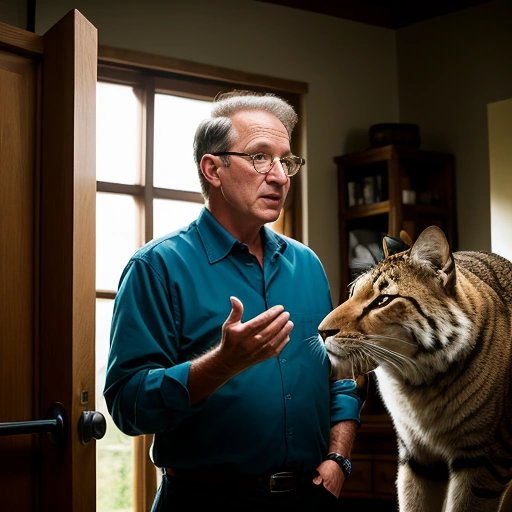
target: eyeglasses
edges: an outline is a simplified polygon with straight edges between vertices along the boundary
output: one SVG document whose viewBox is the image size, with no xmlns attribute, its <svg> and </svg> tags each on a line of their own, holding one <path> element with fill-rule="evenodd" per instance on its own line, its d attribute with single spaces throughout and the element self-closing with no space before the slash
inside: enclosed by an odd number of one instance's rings
<svg viewBox="0 0 512 512">
<path fill-rule="evenodd" d="M 266 174 L 270 172 L 273 167 L 275 160 L 279 160 L 287 176 L 292 176 L 296 174 L 305 163 L 305 159 L 292 155 L 280 158 L 279 157 L 275 157 L 266 153 L 259 153 L 253 154 L 225 151 L 227 152 L 222 152 L 210 153 L 214 156 L 236 156 L 250 158 L 256 171 L 261 174 Z"/>
</svg>

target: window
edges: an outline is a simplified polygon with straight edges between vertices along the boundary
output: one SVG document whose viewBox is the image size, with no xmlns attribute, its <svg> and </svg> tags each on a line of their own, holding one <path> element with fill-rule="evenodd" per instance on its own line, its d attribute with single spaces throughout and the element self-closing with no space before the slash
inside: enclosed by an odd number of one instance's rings
<svg viewBox="0 0 512 512">
<path fill-rule="evenodd" d="M 108 349 L 109 328 L 117 285 L 122 271 L 129 258 L 143 243 L 187 224 L 197 216 L 204 203 L 192 152 L 193 133 L 199 121 L 208 116 L 211 99 L 197 99 L 150 91 L 139 84 L 122 84 L 99 80 L 97 87 L 97 253 L 96 257 L 97 319 L 96 350 L 97 356 L 97 407 L 104 413 L 108 423 L 107 435 L 97 449 L 98 461 L 97 467 L 98 511 L 110 512 L 134 510 L 133 480 L 136 475 L 134 464 L 137 451 L 131 438 L 122 434 L 115 426 L 109 416 L 102 395 Z M 149 141 L 145 128 L 150 122 L 153 126 L 153 141 Z M 152 94 L 153 113 L 143 102 Z M 151 156 L 146 153 L 152 147 L 153 151 Z M 153 162 L 151 170 L 147 161 Z"/>
<path fill-rule="evenodd" d="M 236 87 L 250 88 L 231 80 L 227 82 L 197 77 L 197 64 L 194 75 L 161 70 L 162 64 L 156 70 L 140 64 L 141 60 L 153 63 L 155 58 L 122 51 L 123 58 L 139 64 L 135 65 L 100 63 L 98 70 L 97 99 L 97 156 L 96 329 L 96 408 L 103 413 L 107 421 L 107 434 L 97 446 L 97 512 L 144 512 L 150 508 L 159 477 L 149 458 L 150 436 L 129 437 L 122 434 L 114 425 L 107 411 L 102 394 L 104 384 L 113 304 L 122 270 L 132 254 L 145 243 L 187 224 L 196 217 L 204 204 L 192 150 L 193 136 L 198 122 L 208 116 L 211 102 L 218 92 Z M 292 215 L 288 215 L 288 220 L 300 215 L 300 200 L 290 200 Z M 278 88 L 277 93 L 285 97 L 297 107 L 299 94 L 285 94 Z M 115 49 L 100 48 L 100 62 L 102 54 L 107 62 Z M 300 181 L 294 178 L 295 196 L 299 193 Z M 261 84 L 260 89 L 270 90 L 274 88 Z M 298 239 L 298 232 L 287 231 Z"/>
</svg>

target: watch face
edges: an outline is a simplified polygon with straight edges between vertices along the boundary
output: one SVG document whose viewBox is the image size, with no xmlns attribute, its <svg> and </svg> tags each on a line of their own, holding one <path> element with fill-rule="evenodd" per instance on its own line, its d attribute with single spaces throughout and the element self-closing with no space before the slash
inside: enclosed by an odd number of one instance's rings
<svg viewBox="0 0 512 512">
<path fill-rule="evenodd" d="M 346 477 L 350 476 L 352 469 L 352 465 L 350 459 L 346 458 L 340 454 L 336 453 L 331 453 L 329 454 L 328 454 L 327 458 L 334 461 L 339 465 Z"/>
</svg>

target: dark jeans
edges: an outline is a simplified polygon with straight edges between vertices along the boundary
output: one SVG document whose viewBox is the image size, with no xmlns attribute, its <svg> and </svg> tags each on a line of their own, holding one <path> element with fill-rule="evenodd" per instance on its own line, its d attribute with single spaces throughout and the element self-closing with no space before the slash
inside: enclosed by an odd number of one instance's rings
<svg viewBox="0 0 512 512">
<path fill-rule="evenodd" d="M 201 485 L 195 485 L 189 481 L 184 482 L 164 474 L 153 505 L 151 512 L 177 512 L 194 510 L 198 507 L 205 507 L 209 509 L 219 509 L 225 512 L 295 512 L 299 511 L 312 512 L 336 510 L 339 500 L 322 486 L 308 483 L 295 490 L 279 493 L 271 493 L 267 491 L 233 486 L 232 488 L 205 487 Z"/>
</svg>

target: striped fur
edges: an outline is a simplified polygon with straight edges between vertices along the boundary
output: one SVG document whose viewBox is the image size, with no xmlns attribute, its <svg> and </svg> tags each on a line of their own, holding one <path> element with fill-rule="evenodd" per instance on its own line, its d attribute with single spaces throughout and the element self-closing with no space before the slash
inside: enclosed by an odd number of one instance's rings
<svg viewBox="0 0 512 512">
<path fill-rule="evenodd" d="M 425 230 L 409 250 L 388 257 L 353 282 L 349 299 L 324 318 L 319 328 L 325 340 L 335 378 L 354 378 L 360 374 L 375 371 L 381 396 L 392 418 L 398 440 L 399 460 L 397 488 L 401 512 L 494 512 L 499 510 L 507 486 L 512 478 L 512 263 L 497 255 L 483 252 L 451 252 L 444 233 L 436 226 Z M 504 503 L 502 511 L 510 509 Z"/>
</svg>

